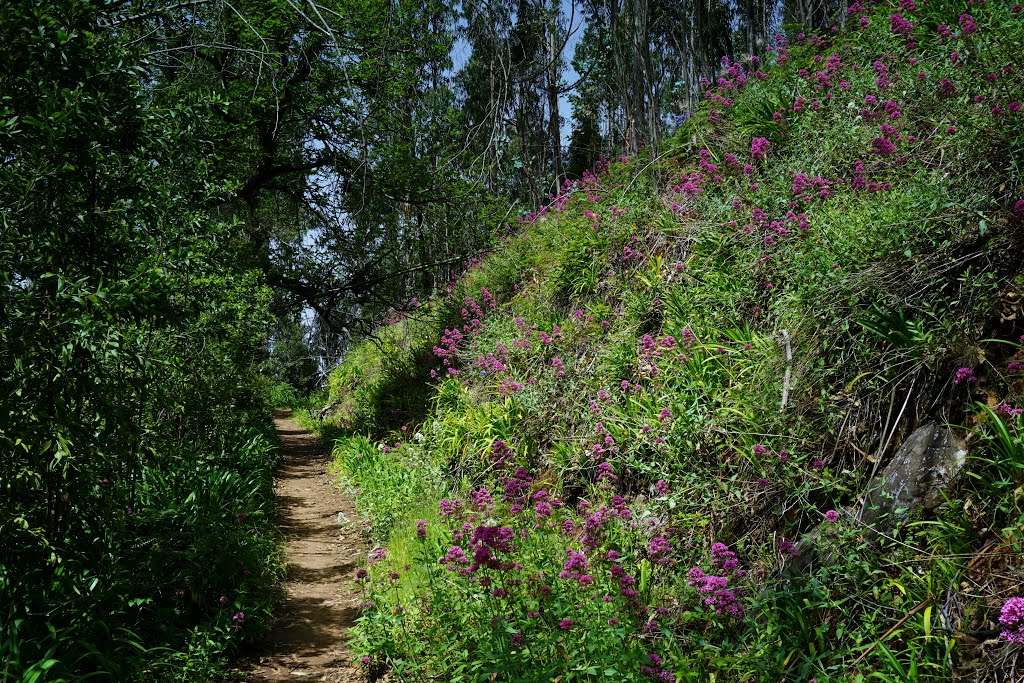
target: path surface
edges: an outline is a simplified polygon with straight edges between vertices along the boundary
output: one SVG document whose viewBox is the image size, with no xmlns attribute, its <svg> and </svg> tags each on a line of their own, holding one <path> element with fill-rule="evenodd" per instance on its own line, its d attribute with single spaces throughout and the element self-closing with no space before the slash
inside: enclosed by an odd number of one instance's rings
<svg viewBox="0 0 1024 683">
<path fill-rule="evenodd" d="M 357 517 L 354 504 L 337 489 L 334 478 L 328 473 L 329 454 L 314 436 L 289 417 L 288 411 L 276 411 L 274 420 L 280 441 L 282 458 L 274 484 L 281 528 L 286 538 L 287 573 L 284 585 L 284 600 L 266 637 L 263 650 L 250 660 L 251 681 L 261 683 L 285 681 L 323 681 L 329 683 L 346 683 L 365 680 L 365 676 L 352 663 L 352 656 L 346 646 L 348 634 L 358 614 L 358 597 L 354 590 L 354 573 L 366 558 L 366 548 L 355 524 Z M 354 523 L 339 525 L 339 512 Z"/>
</svg>

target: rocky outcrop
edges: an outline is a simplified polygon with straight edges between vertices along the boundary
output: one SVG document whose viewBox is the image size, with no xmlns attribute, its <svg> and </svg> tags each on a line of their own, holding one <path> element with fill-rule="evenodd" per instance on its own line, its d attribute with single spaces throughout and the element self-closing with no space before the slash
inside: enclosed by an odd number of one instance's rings
<svg viewBox="0 0 1024 683">
<path fill-rule="evenodd" d="M 916 430 L 902 445 L 880 475 L 880 483 L 869 491 L 860 519 L 864 523 L 884 531 L 897 528 L 907 521 L 911 514 L 919 510 L 933 511 L 945 501 L 944 495 L 956 481 L 963 467 L 967 453 L 965 442 L 949 428 L 928 423 Z"/>
</svg>

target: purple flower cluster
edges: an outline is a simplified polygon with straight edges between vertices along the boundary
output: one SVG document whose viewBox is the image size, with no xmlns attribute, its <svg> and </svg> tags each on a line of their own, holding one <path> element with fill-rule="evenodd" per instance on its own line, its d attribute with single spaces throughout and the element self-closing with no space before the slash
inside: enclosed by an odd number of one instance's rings
<svg viewBox="0 0 1024 683">
<path fill-rule="evenodd" d="M 441 563 L 446 565 L 446 569 L 450 571 L 455 571 L 459 565 L 466 565 L 470 563 L 469 559 L 466 557 L 464 549 L 460 545 L 455 545 L 450 547 L 445 556 L 440 559 Z"/>
<path fill-rule="evenodd" d="M 503 489 L 503 495 L 505 503 L 512 503 L 520 508 L 515 511 L 517 513 L 526 502 L 524 495 L 529 489 L 533 481 L 532 477 L 526 469 L 520 466 L 513 473 L 512 477 L 502 477 L 499 481 Z"/>
<path fill-rule="evenodd" d="M 479 525 L 475 529 L 470 546 L 473 551 L 473 561 L 469 568 L 471 572 L 477 571 L 482 567 L 493 569 L 502 569 L 506 567 L 506 563 L 501 562 L 498 553 L 510 553 L 514 548 L 512 542 L 514 538 L 514 531 L 508 527 Z"/>
<path fill-rule="evenodd" d="M 453 500 L 443 499 L 439 503 L 439 515 L 444 516 L 458 516 L 461 512 L 463 508 L 463 504 L 461 500 L 457 499 Z"/>
<path fill-rule="evenodd" d="M 712 547 L 712 562 L 723 572 L 718 575 L 709 575 L 697 567 L 690 568 L 688 585 L 695 588 L 699 593 L 706 595 L 704 603 L 714 609 L 716 614 L 725 614 L 738 619 L 743 618 L 745 611 L 740 601 L 741 589 L 731 587 L 731 582 L 743 578 L 745 571 L 739 569 L 735 553 L 722 543 L 716 542 Z"/>
<path fill-rule="evenodd" d="M 665 538 L 661 536 L 656 536 L 648 543 L 648 553 L 654 563 L 663 564 L 671 563 L 671 556 L 673 552 L 673 548 Z"/>
<path fill-rule="evenodd" d="M 759 159 L 766 159 L 771 147 L 770 141 L 765 138 L 759 137 L 754 137 L 751 142 L 751 157 L 756 160 Z"/>
<path fill-rule="evenodd" d="M 966 36 L 978 30 L 978 26 L 974 18 L 969 14 L 964 13 L 959 18 L 959 24 L 961 28 L 961 35 Z"/>
<path fill-rule="evenodd" d="M 558 575 L 559 579 L 576 581 L 583 585 L 588 585 L 593 584 L 593 579 L 586 571 L 589 567 L 589 563 L 585 554 L 576 551 L 570 547 L 566 549 L 568 558 L 563 565 L 562 571 Z"/>
<path fill-rule="evenodd" d="M 1011 417 L 1015 417 L 1024 414 L 1024 408 L 1019 407 L 1015 407 L 1005 402 L 1001 402 L 997 407 L 997 411 Z"/>
<path fill-rule="evenodd" d="M 597 481 L 600 482 L 604 481 L 608 484 L 612 484 L 618 480 L 618 477 L 614 474 L 614 470 L 611 464 L 607 461 L 603 461 L 598 465 L 597 472 Z"/>
<path fill-rule="evenodd" d="M 896 146 L 892 141 L 884 137 L 876 137 L 871 140 L 872 153 L 879 156 L 890 156 L 896 153 Z"/>
<path fill-rule="evenodd" d="M 514 380 L 509 377 L 507 377 L 502 380 L 497 389 L 497 393 L 501 396 L 509 396 L 520 392 L 523 388 L 523 384 Z"/>
<path fill-rule="evenodd" d="M 1004 629 L 1000 634 L 1002 638 L 1012 643 L 1020 644 L 1024 644 L 1024 597 L 1017 596 L 1007 600 L 1002 607 L 1000 612 L 999 623 L 1009 628 Z"/>
<path fill-rule="evenodd" d="M 507 371 L 507 366 L 492 353 L 489 353 L 484 356 L 479 356 L 473 364 L 484 374 L 488 373 L 495 374 L 501 373 Z"/>
<path fill-rule="evenodd" d="M 915 26 L 899 13 L 893 13 L 890 18 L 890 26 L 893 33 L 904 38 L 909 38 Z"/>
<path fill-rule="evenodd" d="M 663 660 L 656 653 L 649 653 L 647 656 L 648 663 L 641 666 L 641 673 L 656 680 L 666 681 L 670 681 L 674 682 L 677 677 L 663 667 Z"/>
<path fill-rule="evenodd" d="M 445 329 L 439 345 L 433 348 L 433 352 L 435 356 L 441 359 L 449 375 L 458 375 L 459 373 L 457 369 L 453 367 L 453 361 L 457 358 L 458 348 L 463 339 L 463 333 L 457 328 Z M 436 372 L 432 371 L 432 376 L 436 376 Z"/>
<path fill-rule="evenodd" d="M 975 383 L 978 381 L 972 368 L 966 367 L 961 367 L 956 372 L 954 378 L 954 384 L 968 383 Z"/>
<path fill-rule="evenodd" d="M 511 450 L 505 442 L 501 440 L 496 440 L 492 445 L 491 463 L 498 469 L 503 469 L 514 463 L 514 456 Z"/>
<path fill-rule="evenodd" d="M 791 190 L 793 195 L 799 198 L 804 199 L 812 198 L 815 195 L 822 199 L 828 199 L 831 195 L 831 183 L 826 179 L 818 176 L 810 177 L 802 173 L 798 173 L 794 177 Z"/>
</svg>

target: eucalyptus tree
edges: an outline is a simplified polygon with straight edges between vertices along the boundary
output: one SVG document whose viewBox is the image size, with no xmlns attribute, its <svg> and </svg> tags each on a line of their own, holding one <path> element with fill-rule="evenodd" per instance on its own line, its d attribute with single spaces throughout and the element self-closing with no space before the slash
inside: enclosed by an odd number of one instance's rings
<svg viewBox="0 0 1024 683">
<path fill-rule="evenodd" d="M 754 57 L 763 58 L 771 47 L 773 34 L 785 25 L 797 32 L 806 28 L 819 30 L 843 21 L 847 4 L 842 0 L 586 0 L 583 5 L 586 18 L 585 35 L 576 49 L 572 65 L 584 77 L 572 97 L 576 125 L 570 147 L 573 172 L 578 174 L 581 160 L 592 161 L 597 147 L 604 155 L 647 147 L 657 150 L 658 141 L 673 116 L 688 116 L 707 90 L 702 81 L 714 79 L 724 59 L 734 61 Z"/>
<path fill-rule="evenodd" d="M 580 21 L 571 5 L 568 14 L 557 0 L 510 0 L 504 3 L 470 0 L 462 5 L 463 35 L 470 52 L 457 77 L 470 157 L 466 164 L 467 169 L 480 175 L 491 192 L 505 194 L 529 207 L 536 207 L 558 191 L 565 172 L 562 127 L 561 97 L 573 86 L 564 82 L 567 46 Z"/>
</svg>

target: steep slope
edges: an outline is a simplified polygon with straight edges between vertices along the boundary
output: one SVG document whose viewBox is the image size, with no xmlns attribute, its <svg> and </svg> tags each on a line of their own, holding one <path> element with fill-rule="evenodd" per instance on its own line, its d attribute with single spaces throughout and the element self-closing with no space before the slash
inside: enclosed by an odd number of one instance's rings
<svg viewBox="0 0 1024 683">
<path fill-rule="evenodd" d="M 1017 611 L 1024 518 L 1024 427 L 1020 419 L 1024 210 L 1018 169 L 1024 146 L 1024 76 L 1016 64 L 1024 48 L 1024 20 L 1017 4 L 902 1 L 851 6 L 846 29 L 826 35 L 778 37 L 768 63 L 725 64 L 704 105 L 658 154 L 605 162 L 498 241 L 491 255 L 472 267 L 449 296 L 396 316 L 350 355 L 331 377 L 331 413 L 321 427 L 337 439 L 335 455 L 380 543 L 360 581 L 366 596 L 358 643 L 370 673 L 450 680 L 865 680 L 1009 680 L 1019 657 L 1024 607 Z M 908 465 L 921 493 L 902 506 L 897 475 L 918 441 L 922 452 L 951 454 L 942 478 Z"/>
</svg>

